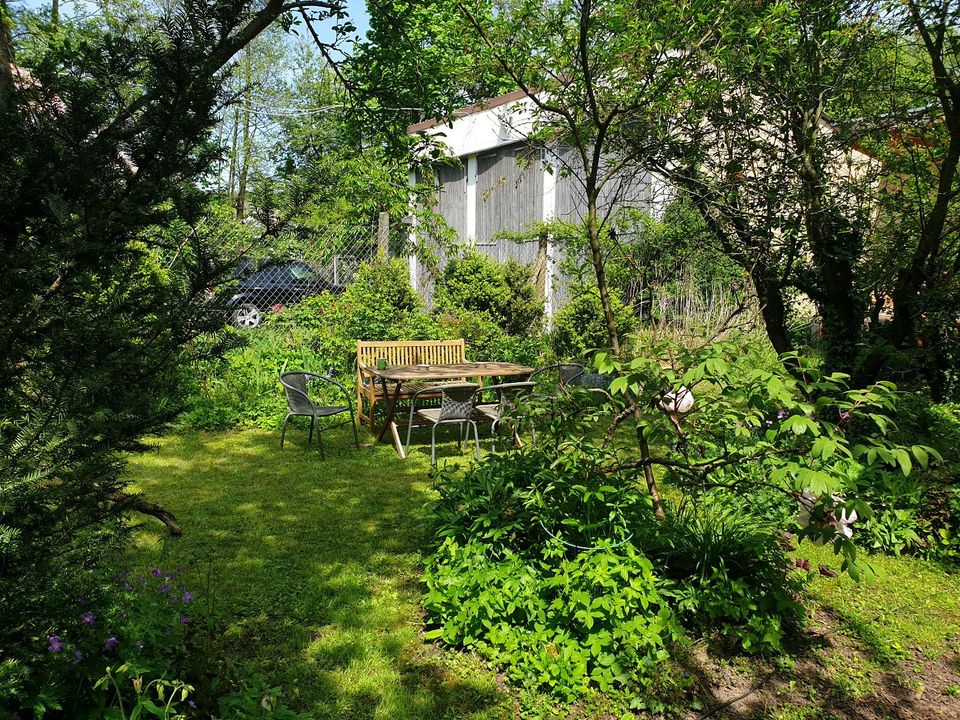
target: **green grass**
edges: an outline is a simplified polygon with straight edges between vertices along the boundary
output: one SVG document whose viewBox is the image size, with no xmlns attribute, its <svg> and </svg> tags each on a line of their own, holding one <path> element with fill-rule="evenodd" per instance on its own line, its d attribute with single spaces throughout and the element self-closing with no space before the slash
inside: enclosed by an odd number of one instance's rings
<svg viewBox="0 0 960 720">
<path fill-rule="evenodd" d="M 352 447 L 348 430 L 340 429 L 326 436 L 327 460 L 321 460 L 316 447 L 305 448 L 305 434 L 298 428 L 289 431 L 287 449 L 279 451 L 277 432 L 255 431 L 174 435 L 159 441 L 157 451 L 131 458 L 130 474 L 139 489 L 174 512 L 184 527 L 183 537 L 171 540 L 155 521 L 143 520 L 134 537 L 134 561 L 141 566 L 185 567 L 188 584 L 197 589 L 198 617 L 211 619 L 203 632 L 209 653 L 232 679 L 261 678 L 264 687 L 280 687 L 284 703 L 318 718 L 488 719 L 517 717 L 519 694 L 503 687 L 494 672 L 473 657 L 443 650 L 421 641 L 420 554 L 424 546 L 423 505 L 430 498 L 429 445 L 417 444 L 408 460 L 400 460 L 388 444 L 372 445 L 370 435 L 359 452 Z M 874 691 L 877 673 L 936 662 L 956 649 L 960 630 L 960 577 L 924 561 L 876 556 L 870 560 L 880 573 L 874 580 L 858 584 L 845 577 L 813 581 L 811 606 L 833 621 L 827 631 L 847 638 L 854 652 L 813 651 L 832 692 L 855 698 Z M 814 706 L 795 707 L 796 693 L 785 691 L 777 717 L 830 718 L 831 695 L 820 693 Z M 813 564 L 839 565 L 829 549 L 803 545 L 798 554 Z M 465 461 L 450 442 L 437 448 L 441 461 Z M 549 709 L 547 698 L 525 696 L 524 706 Z M 581 707 L 576 718 L 608 717 L 604 711 Z M 944 697 L 960 691 L 951 685 Z"/>
<path fill-rule="evenodd" d="M 817 576 L 812 588 L 815 604 L 837 618 L 840 631 L 857 639 L 861 647 L 879 667 L 910 656 L 914 651 L 933 661 L 957 649 L 957 640 L 960 636 L 960 575 L 946 571 L 942 566 L 914 558 L 871 555 L 867 561 L 876 571 L 876 576 L 858 583 L 845 574 L 833 579 Z M 839 572 L 839 563 L 829 547 L 817 547 L 805 542 L 798 554 L 808 559 L 814 568 L 824 563 Z"/>
<path fill-rule="evenodd" d="M 344 429 L 326 436 L 327 460 L 321 460 L 316 446 L 305 448 L 305 433 L 292 429 L 282 452 L 277 448 L 278 434 L 259 431 L 180 435 L 161 440 L 158 451 L 132 458 L 130 473 L 138 489 L 176 514 L 185 531 L 180 539 L 169 539 L 159 525 L 145 521 L 134 537 L 135 561 L 142 565 L 184 566 L 189 584 L 200 589 L 197 602 L 200 614 L 216 619 L 210 654 L 223 659 L 231 677 L 263 677 L 270 686 L 281 686 L 286 704 L 322 718 L 513 718 L 513 700 L 499 690 L 495 675 L 468 658 L 444 655 L 420 642 L 421 617 L 418 607 L 422 507 L 429 496 L 429 446 L 419 446 L 405 462 L 387 444 L 355 450 Z M 456 454 L 454 443 L 437 449 L 441 459 Z"/>
</svg>

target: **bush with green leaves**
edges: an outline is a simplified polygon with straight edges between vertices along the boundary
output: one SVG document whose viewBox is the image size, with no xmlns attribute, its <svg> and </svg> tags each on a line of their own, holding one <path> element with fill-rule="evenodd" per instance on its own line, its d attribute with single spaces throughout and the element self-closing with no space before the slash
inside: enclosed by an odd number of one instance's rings
<svg viewBox="0 0 960 720">
<path fill-rule="evenodd" d="M 587 287 L 574 296 L 554 317 L 551 338 L 552 347 L 558 358 L 567 359 L 585 358 L 591 351 L 609 348 L 609 336 L 607 330 L 599 291 L 593 287 Z M 636 319 L 631 309 L 625 305 L 617 293 L 611 289 L 611 304 L 619 337 L 625 338 L 637 327 Z"/>
<path fill-rule="evenodd" d="M 544 337 L 538 333 L 530 333 L 522 335 L 510 335 L 494 322 L 485 313 L 461 309 L 455 314 L 441 314 L 436 321 L 444 337 L 465 339 L 468 358 L 473 361 L 492 361 L 511 362 L 531 366 L 536 365 L 545 351 Z"/>
<path fill-rule="evenodd" d="M 744 652 L 778 653 L 803 620 L 803 590 L 810 566 L 789 560 L 790 529 L 803 540 L 832 544 L 844 570 L 856 579 L 870 570 L 861 553 L 866 534 L 850 526 L 873 517 L 862 488 L 891 473 L 908 474 L 940 457 L 934 449 L 917 444 L 907 446 L 891 440 L 896 391 L 888 382 L 851 391 L 839 374 L 825 374 L 799 357 L 773 358 L 739 338 L 688 349 L 669 342 L 650 348 L 651 355 L 626 360 L 598 354 L 597 371 L 615 376 L 607 392 L 583 387 L 532 399 L 521 408 L 537 426 L 535 443 L 490 457 L 462 472 L 438 470 L 438 499 L 429 508 L 438 550 L 428 559 L 426 604 L 434 638 L 480 650 L 525 685 L 547 687 L 564 699 L 587 688 L 625 684 L 628 692 L 642 687 L 648 677 L 637 669 L 636 647 L 657 647 L 657 658 L 667 656 L 674 633 L 665 623 L 653 644 L 648 627 L 625 626 L 611 609 L 623 607 L 623 591 L 634 583 L 651 602 L 655 590 L 658 617 L 672 616 L 689 634 L 719 634 Z M 594 630 L 582 617 L 572 616 L 564 605 L 601 608 L 601 642 L 622 638 L 594 654 Z M 557 644 L 564 666 L 557 670 L 532 648 Z M 577 576 L 583 571 L 602 579 L 601 584 L 583 588 Z M 606 673 L 608 652 L 617 668 L 632 668 L 624 676 Z M 769 497 L 756 506 L 749 499 L 759 486 Z M 594 559 L 618 571 L 595 575 Z M 695 394 L 692 406 L 678 402 L 686 391 Z M 660 497 L 660 483 L 669 484 L 669 502 Z M 557 596 L 554 583 L 576 594 Z"/>
<path fill-rule="evenodd" d="M 526 336 L 539 330 L 544 315 L 544 303 L 533 282 L 531 268 L 512 259 L 499 263 L 476 251 L 468 251 L 464 255 L 450 259 L 436 283 L 434 302 L 439 312 L 460 317 L 463 311 L 484 315 L 505 333 L 514 336 Z"/>
<path fill-rule="evenodd" d="M 568 702 L 591 688 L 606 692 L 618 687 L 650 684 L 657 665 L 668 657 L 667 648 L 675 632 L 671 612 L 660 596 L 651 563 L 630 546 L 600 546 L 589 552 L 574 553 L 557 539 L 544 542 L 535 552 L 519 553 L 508 549 L 496 554 L 482 541 L 460 544 L 448 539 L 428 561 L 424 579 L 427 589 L 423 602 L 435 627 L 424 636 L 475 650 L 506 668 L 507 676 L 528 687 L 548 689 Z"/>
<path fill-rule="evenodd" d="M 634 542 L 650 557 L 658 574 L 672 584 L 665 591 L 683 624 L 695 633 L 716 632 L 747 652 L 778 652 L 782 650 L 784 638 L 802 625 L 803 607 L 800 601 L 805 583 L 788 556 L 780 531 L 761 522 L 741 507 L 722 504 L 721 496 L 707 495 L 694 502 L 689 500 L 677 506 L 667 504 L 665 521 L 638 525 Z"/>
<path fill-rule="evenodd" d="M 709 487 L 744 493 L 757 486 L 759 472 L 762 486 L 796 500 L 798 513 L 806 519 L 801 534 L 817 542 L 829 542 L 843 558 L 842 567 L 855 578 L 868 569 L 851 537 L 854 513 L 860 523 L 872 518 L 872 509 L 861 491 L 891 471 L 908 477 L 916 466 L 924 468 L 942 459 L 936 449 L 920 444 L 902 445 L 892 437 L 897 396 L 895 385 L 884 381 L 858 390 L 846 387 L 846 375 L 822 372 L 814 364 L 794 355 L 766 360 L 741 340 L 716 342 L 690 349 L 670 343 L 649 348 L 650 355 L 622 361 L 602 354 L 596 359 L 600 371 L 618 375 L 611 385 L 614 427 L 631 420 L 636 424 L 639 458 L 624 465 L 642 469 L 664 468 L 670 481 L 686 492 L 701 492 Z M 687 412 L 668 412 L 672 396 L 689 391 L 697 401 Z M 649 490 L 657 490 L 653 472 L 645 475 Z"/>
</svg>

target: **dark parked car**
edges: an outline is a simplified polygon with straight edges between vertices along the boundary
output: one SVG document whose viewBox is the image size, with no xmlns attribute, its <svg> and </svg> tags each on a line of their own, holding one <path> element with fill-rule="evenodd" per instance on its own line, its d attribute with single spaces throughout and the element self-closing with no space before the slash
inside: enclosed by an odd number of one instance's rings
<svg viewBox="0 0 960 720">
<path fill-rule="evenodd" d="M 240 327 L 258 327 L 267 311 L 278 310 L 284 306 L 294 304 L 306 298 L 325 292 L 342 292 L 343 288 L 324 280 L 316 269 L 300 260 L 272 264 L 255 271 L 249 261 L 238 269 L 235 293 L 229 302 L 232 322 Z"/>
</svg>

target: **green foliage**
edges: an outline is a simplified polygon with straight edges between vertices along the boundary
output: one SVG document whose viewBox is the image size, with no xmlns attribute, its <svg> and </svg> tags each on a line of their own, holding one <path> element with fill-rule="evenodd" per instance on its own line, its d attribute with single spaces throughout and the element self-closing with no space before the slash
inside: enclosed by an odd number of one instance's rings
<svg viewBox="0 0 960 720">
<path fill-rule="evenodd" d="M 140 704 L 145 710 L 156 701 L 162 709 L 168 699 L 172 708 L 185 708 L 185 700 L 194 688 L 173 679 L 189 671 L 187 640 L 194 608 L 195 594 L 183 584 L 178 572 L 150 568 L 137 572 L 123 571 L 110 578 L 98 578 L 68 602 L 60 619 L 40 636 L 33 638 L 38 655 L 25 684 L 4 700 L 43 715 L 44 711 L 57 710 L 76 718 L 129 717 L 118 713 Z M 175 686 L 178 692 L 175 698 L 169 693 Z"/>
<path fill-rule="evenodd" d="M 192 232 L 208 201 L 197 181 L 208 173 L 218 153 L 209 141 L 222 103 L 222 80 L 212 59 L 247 16 L 247 3 L 218 8 L 208 3 L 188 3 L 162 23 L 138 25 L 102 23 L 98 16 L 63 24 L 54 32 L 25 32 L 17 61 L 31 81 L 9 93 L 6 74 L 0 90 L 0 242 L 4 249 L 4 288 L 0 303 L 5 322 L 0 335 L 0 537 L 0 665 L 8 670 L 0 704 L 6 705 L 47 651 L 36 638 L 62 625 L 74 611 L 73 599 L 92 571 L 114 558 L 126 539 L 125 514 L 145 505 L 128 491 L 122 472 L 129 452 L 142 448 L 141 438 L 162 432 L 186 404 L 188 344 L 208 332 L 214 339 L 197 358 L 205 359 L 223 349 L 216 338 L 226 313 L 217 300 L 207 302 L 206 291 L 224 275 L 225 262 L 202 232 Z M 3 40 L 0 63 L 8 69 L 10 46 Z M 2 32 L 8 31 L 5 3 Z"/>
<path fill-rule="evenodd" d="M 746 652 L 781 652 L 785 635 L 801 626 L 804 611 L 799 599 L 804 583 L 787 556 L 778 531 L 765 527 L 742 508 L 722 505 L 720 496 L 709 496 L 669 509 L 664 523 L 646 523 L 638 528 L 636 543 L 654 563 L 659 575 L 674 582 L 667 596 L 673 600 L 680 619 L 688 627 L 696 632 L 713 631 L 736 642 Z"/>
<path fill-rule="evenodd" d="M 599 291 L 595 288 L 587 288 L 576 294 L 555 316 L 550 340 L 557 357 L 566 359 L 583 358 L 594 350 L 608 348 L 610 343 L 603 312 Z M 631 309 L 625 305 L 615 292 L 611 290 L 611 303 L 619 337 L 624 338 L 636 328 L 636 320 Z"/>
<path fill-rule="evenodd" d="M 497 556 L 482 541 L 461 545 L 448 539 L 429 560 L 424 578 L 427 588 L 423 604 L 439 628 L 426 632 L 426 638 L 441 638 L 448 644 L 474 649 L 507 668 L 508 676 L 530 687 L 545 687 L 570 702 L 591 687 L 606 692 L 618 686 L 650 683 L 657 664 L 668 656 L 665 648 L 673 633 L 670 612 L 658 593 L 651 563 L 631 547 L 615 549 L 603 547 L 569 557 L 566 546 L 555 540 L 542 545 L 540 553 L 524 556 L 507 549 Z"/>
<path fill-rule="evenodd" d="M 442 314 L 436 320 L 444 337 L 465 339 L 468 358 L 475 361 L 494 361 L 513 362 L 529 366 L 535 366 L 545 351 L 545 341 L 540 333 L 530 333 L 517 336 L 507 334 L 502 328 L 492 321 L 486 313 L 460 310 L 454 314 Z"/>
<path fill-rule="evenodd" d="M 856 512 L 860 521 L 870 520 L 871 506 L 858 495 L 859 489 L 889 471 L 909 476 L 915 465 L 924 468 L 942 458 L 935 449 L 919 444 L 905 446 L 887 439 L 895 426 L 891 418 L 896 406 L 896 387 L 884 382 L 863 389 L 847 390 L 843 374 L 826 374 L 796 356 L 753 368 L 745 359 L 745 347 L 740 343 L 718 342 L 690 350 L 670 345 L 650 349 L 654 357 L 639 357 L 625 363 L 602 355 L 597 360 L 602 371 L 621 374 L 611 385 L 613 395 L 643 407 L 657 408 L 668 389 L 686 388 L 699 400 L 690 414 L 675 420 L 659 409 L 646 413 L 640 428 L 648 442 L 665 450 L 650 463 L 668 468 L 670 480 L 688 488 L 722 487 L 731 490 L 751 487 L 757 480 L 751 467 L 761 467 L 767 486 L 798 498 L 806 492 L 810 521 L 802 533 L 818 542 L 832 542 L 836 552 L 844 555 L 844 568 L 856 577 L 865 569 L 840 517 Z M 793 373 L 784 370 L 784 363 L 796 365 Z M 659 352 L 670 364 L 656 358 Z"/>
<path fill-rule="evenodd" d="M 361 266 L 354 280 L 343 295 L 343 303 L 349 315 L 344 329 L 347 337 L 363 340 L 400 340 L 399 330 L 411 314 L 422 309 L 422 301 L 410 284 L 409 271 L 403 260 L 399 259 L 379 259 Z"/>
<path fill-rule="evenodd" d="M 434 301 L 439 311 L 459 316 L 463 310 L 484 315 L 508 335 L 523 336 L 538 331 L 543 317 L 543 301 L 538 296 L 532 280 L 532 270 L 513 259 L 500 264 L 476 251 L 469 251 L 465 255 L 450 260 L 436 284 Z"/>
</svg>

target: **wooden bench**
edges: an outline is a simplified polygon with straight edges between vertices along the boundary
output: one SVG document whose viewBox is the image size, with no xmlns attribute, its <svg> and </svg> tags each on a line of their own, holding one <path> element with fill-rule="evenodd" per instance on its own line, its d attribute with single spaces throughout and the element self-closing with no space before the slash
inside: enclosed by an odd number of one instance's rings
<svg viewBox="0 0 960 720">
<path fill-rule="evenodd" d="M 465 341 L 461 339 L 451 340 L 395 341 L 357 341 L 357 410 L 361 423 L 367 421 L 371 430 L 375 428 L 374 411 L 376 403 L 385 399 L 383 385 L 377 381 L 371 370 L 376 368 L 378 358 L 386 358 L 388 365 L 415 365 L 420 364 L 441 365 L 454 364 L 466 362 L 465 353 Z M 407 399 L 424 386 L 438 384 L 437 383 L 407 383 L 402 387 L 400 399 Z M 364 399 L 367 403 L 367 412 L 364 412 Z"/>
</svg>

